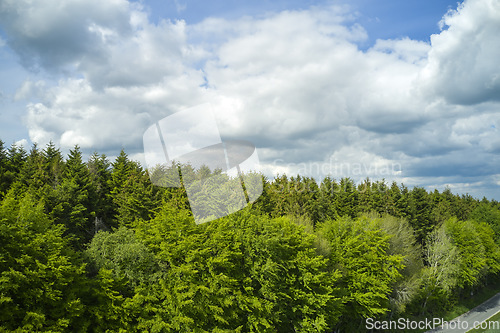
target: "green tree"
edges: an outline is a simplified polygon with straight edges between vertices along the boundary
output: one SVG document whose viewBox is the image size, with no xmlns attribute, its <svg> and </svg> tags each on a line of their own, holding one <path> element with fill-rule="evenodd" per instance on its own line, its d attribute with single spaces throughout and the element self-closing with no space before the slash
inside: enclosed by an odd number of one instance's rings
<svg viewBox="0 0 500 333">
<path fill-rule="evenodd" d="M 104 154 L 100 155 L 96 152 L 91 155 L 87 164 L 89 175 L 90 184 L 89 193 L 90 205 L 89 209 L 94 215 L 95 230 L 113 226 L 113 227 L 117 226 L 113 222 L 115 212 L 114 208 L 113 199 L 110 195 L 111 190 L 110 186 L 111 176 L 111 165 L 107 158 Z"/>
<path fill-rule="evenodd" d="M 49 331 L 53 332 L 72 331 L 78 332 L 85 326 L 82 317 L 84 307 L 77 295 L 84 270 L 84 266 L 76 259 L 76 254 L 72 252 L 63 236 L 63 225 L 55 225 L 45 214 L 43 205 L 28 195 L 19 201 L 8 195 L 3 201 L 0 208 L 0 330 L 17 331 Z"/>
<path fill-rule="evenodd" d="M 460 257 L 458 249 L 453 243 L 450 236 L 446 233 L 446 226 L 444 225 L 436 229 L 427 236 L 426 244 L 424 250 L 424 254 L 426 265 L 422 272 L 421 287 L 418 298 L 416 296 L 415 303 L 420 309 L 421 316 L 426 313 L 430 315 L 437 310 L 441 310 L 450 304 L 449 299 L 453 289 L 457 287 L 460 267 Z"/>
<path fill-rule="evenodd" d="M 495 233 L 495 238 L 498 244 L 500 241 L 500 210 L 489 202 L 482 202 L 471 212 L 470 217 L 471 219 L 478 222 L 485 222 L 491 226 Z"/>
<path fill-rule="evenodd" d="M 94 233 L 93 214 L 89 211 L 90 203 L 89 191 L 91 185 L 87 168 L 82 159 L 82 154 L 79 147 L 75 146 L 69 153 L 64 170 L 62 182 L 54 191 L 54 208 L 52 209 L 51 214 L 57 222 L 65 225 L 68 233 L 73 239 L 73 244 L 80 248 L 91 239 Z"/>
<path fill-rule="evenodd" d="M 355 217 L 358 212 L 358 194 L 355 184 L 353 180 L 349 178 L 343 178 L 340 182 L 338 189 L 337 198 L 337 212 L 339 216 L 346 216 Z"/>
<path fill-rule="evenodd" d="M 418 241 L 422 244 L 424 244 L 426 238 L 429 233 L 433 230 L 435 226 L 431 223 L 431 209 L 432 209 L 427 191 L 423 188 L 419 187 L 415 187 L 411 192 L 410 202 L 411 210 L 411 217 L 410 222 L 412 226 L 416 233 Z"/>
<path fill-rule="evenodd" d="M 325 238 L 329 243 L 331 251 L 330 256 L 331 264 L 341 272 L 342 276 L 337 285 L 344 291 L 343 300 L 345 306 L 340 327 L 344 331 L 362 330 L 364 318 L 384 315 L 389 309 L 389 296 L 392 291 L 392 287 L 401 276 L 401 271 L 403 267 L 403 256 L 398 254 L 389 254 L 390 243 L 389 242 L 390 236 L 381 230 L 377 221 L 364 217 L 354 219 L 343 217 L 335 220 L 329 220 L 320 225 L 319 232 L 320 236 Z"/>
<path fill-rule="evenodd" d="M 286 218 L 269 219 L 268 217 L 252 215 L 247 209 L 218 220 L 197 226 L 187 212 L 166 204 L 154 220 L 141 222 L 138 227 L 138 234 L 155 254 L 160 262 L 160 266 L 165 267 L 165 277 L 142 297 L 161 303 L 161 308 L 144 301 L 141 308 L 151 310 L 138 325 L 147 331 L 154 327 L 160 327 L 165 331 L 185 332 L 198 331 L 228 331 L 243 332 L 254 331 L 287 332 L 293 331 L 308 332 L 323 332 L 334 323 L 339 314 L 340 303 L 334 292 L 333 286 L 338 275 L 328 272 L 326 259 L 317 255 L 312 245 L 315 238 Z"/>
<path fill-rule="evenodd" d="M 338 206 L 337 201 L 337 193 L 339 192 L 338 185 L 330 176 L 326 176 L 322 181 L 320 185 L 317 204 L 319 213 L 319 220 L 324 221 L 328 219 L 333 219 L 338 216 L 336 207 Z"/>
<path fill-rule="evenodd" d="M 472 288 L 478 285 L 483 278 L 488 274 L 493 273 L 497 273 L 499 270 L 500 257 L 498 248 L 495 244 L 494 237 L 494 232 L 490 226 L 485 223 L 478 223 L 474 221 L 459 221 L 455 217 L 445 222 L 445 227 L 447 232 L 450 236 L 453 243 L 457 248 L 460 258 L 458 285 L 463 288 Z"/>
<path fill-rule="evenodd" d="M 8 160 L 7 153 L 4 147 L 4 143 L 1 139 L 0 142 L 0 200 L 1 200 L 5 192 L 9 189 L 10 185 L 9 180 L 7 176 L 8 168 Z"/>
<path fill-rule="evenodd" d="M 85 256 L 90 264 L 91 270 L 98 272 L 102 269 L 110 270 L 117 281 L 123 279 L 132 286 L 136 286 L 142 283 L 146 283 L 154 281 L 155 275 L 159 270 L 158 264 L 155 258 L 145 245 L 136 238 L 133 230 L 122 227 L 113 232 L 109 232 L 99 231 L 93 238 L 88 248 L 85 252 Z"/>
<path fill-rule="evenodd" d="M 63 176 L 64 164 L 63 157 L 59 149 L 55 146 L 52 140 L 46 147 L 43 152 L 44 160 L 44 168 L 45 174 L 47 178 L 45 182 L 54 188 L 61 184 Z"/>
<path fill-rule="evenodd" d="M 143 170 L 139 163 L 135 162 L 129 162 L 127 176 L 120 188 L 115 186 L 111 191 L 113 202 L 116 208 L 116 213 L 115 217 L 119 226 L 132 226 L 135 221 L 139 219 L 144 220 L 150 220 L 156 213 L 160 204 L 160 193 L 157 187 L 151 183 L 147 173 Z"/>
<path fill-rule="evenodd" d="M 374 218 L 380 224 L 380 228 L 387 234 L 391 236 L 389 239 L 389 248 L 387 253 L 391 255 L 398 255 L 403 257 L 403 263 L 404 267 L 401 271 L 401 277 L 397 280 L 393 286 L 391 294 L 389 298 L 391 307 L 391 316 L 394 314 L 403 313 L 410 302 L 414 300 L 419 290 L 420 284 L 420 274 L 423 267 L 422 254 L 422 249 L 415 236 L 414 231 L 406 219 L 396 218 L 389 215 Z"/>
<path fill-rule="evenodd" d="M 43 189 L 44 187 L 46 178 L 44 172 L 44 157 L 42 153 L 35 142 L 32 147 L 24 162 L 18 172 L 15 183 L 12 186 L 14 192 L 18 195 L 22 195 L 28 191 L 30 191 L 37 199 L 44 198 L 44 193 Z M 18 158 L 21 156 L 15 156 Z"/>
</svg>

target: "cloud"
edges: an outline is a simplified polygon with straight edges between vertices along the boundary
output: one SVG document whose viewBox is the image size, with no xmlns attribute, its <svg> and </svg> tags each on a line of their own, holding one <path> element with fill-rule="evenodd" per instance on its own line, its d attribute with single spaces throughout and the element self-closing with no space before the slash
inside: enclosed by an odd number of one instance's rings
<svg viewBox="0 0 500 333">
<path fill-rule="evenodd" d="M 96 59 L 106 55 L 103 49 L 106 38 L 112 39 L 111 37 L 119 38 L 131 34 L 131 28 L 128 16 L 131 5 L 125 0 L 102 1 L 96 0 L 70 0 L 62 2 L 55 0 L 50 0 L 41 2 L 24 0 L 5 0 L 0 3 L 0 18 L 3 28 L 8 35 L 7 44 L 20 55 L 23 65 L 32 68 L 41 67 L 46 70 L 57 71 L 64 67 L 77 65 L 87 57 Z M 107 31 L 117 33 L 116 37 L 111 34 L 105 38 L 103 32 Z"/>
<path fill-rule="evenodd" d="M 51 139 L 65 148 L 73 146 L 78 143 L 82 148 L 102 150 L 116 149 L 127 146 L 135 150 L 139 149 L 142 142 L 142 134 L 150 124 L 177 110 L 181 106 L 188 106 L 201 100 L 202 89 L 196 94 L 196 78 L 187 75 L 176 78 L 162 81 L 153 86 L 119 87 L 107 88 L 102 91 L 95 90 L 86 79 L 70 79 L 60 82 L 58 86 L 47 91 L 49 103 L 28 104 L 27 124 L 30 131 L 30 137 L 33 142 L 46 143 Z"/>
<path fill-rule="evenodd" d="M 431 36 L 432 49 L 430 50 L 428 64 L 422 74 L 422 78 L 428 92 L 444 98 L 449 102 L 455 104 L 476 104 L 486 101 L 500 101 L 500 68 L 498 60 L 500 56 L 500 40 L 497 35 L 500 28 L 500 2 L 496 0 L 466 0 L 458 9 L 449 11 L 444 17 L 441 24 L 444 29 L 440 34 Z"/>
<path fill-rule="evenodd" d="M 34 82 L 28 79 L 22 85 L 16 92 L 14 96 L 14 101 L 24 100 L 28 100 L 39 97 L 43 95 L 45 90 L 45 82 L 41 80 Z"/>
<path fill-rule="evenodd" d="M 498 131 L 500 120 L 498 114 L 500 87 L 495 78 L 499 75 L 498 56 L 500 40 L 497 36 L 500 8 L 497 0 L 469 0 L 443 18 L 446 29 L 431 38 L 430 43 L 405 38 L 394 40 L 378 40 L 370 49 L 362 50 L 357 45 L 366 42 L 368 33 L 360 26 L 347 7 L 317 7 L 235 19 L 208 18 L 192 26 L 180 21 L 163 20 L 156 24 L 151 23 L 143 7 L 117 0 L 102 4 L 96 1 L 71 1 L 55 7 L 54 15 L 43 5 L 8 0 L 0 4 L 0 14 L 10 47 L 17 52 L 26 66 L 34 66 L 52 73 L 65 73 L 56 84 L 27 80 L 15 95 L 32 101 L 27 107 L 26 121 L 32 141 L 43 144 L 51 140 L 67 148 L 77 143 L 85 149 L 107 152 L 126 146 L 134 157 L 142 150 L 142 134 L 153 123 L 177 111 L 206 102 L 212 103 L 223 139 L 248 139 L 257 146 L 265 172 L 308 173 L 320 177 L 328 173 L 343 176 L 383 178 L 411 184 L 460 184 L 455 188 L 477 190 L 482 186 L 492 193 L 497 180 L 500 146 Z M 50 16 L 49 24 L 35 28 Z M 81 38 L 67 40 L 72 33 Z"/>
</svg>

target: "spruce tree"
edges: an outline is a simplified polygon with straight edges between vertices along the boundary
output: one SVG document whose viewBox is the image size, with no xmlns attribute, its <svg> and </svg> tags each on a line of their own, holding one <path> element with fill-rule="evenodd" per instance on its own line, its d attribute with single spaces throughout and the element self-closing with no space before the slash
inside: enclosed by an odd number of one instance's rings
<svg viewBox="0 0 500 333">
<path fill-rule="evenodd" d="M 7 177 L 8 165 L 8 160 L 7 153 L 4 147 L 4 143 L 1 139 L 0 142 L 0 200 L 1 200 L 4 194 L 8 189 L 10 186 L 9 181 Z"/>
<path fill-rule="evenodd" d="M 87 164 L 89 172 L 89 177 L 91 185 L 89 194 L 90 200 L 90 210 L 94 213 L 95 217 L 94 224 L 97 229 L 101 228 L 108 229 L 113 225 L 114 211 L 113 201 L 110 194 L 111 164 L 104 154 L 100 155 L 94 151 Z"/>
<path fill-rule="evenodd" d="M 89 194 L 90 182 L 88 170 L 82 159 L 82 154 L 79 147 L 75 146 L 70 152 L 64 170 L 62 182 L 56 189 L 55 194 L 55 204 L 51 214 L 59 223 L 63 223 L 66 227 L 68 232 L 74 239 L 74 243 L 77 248 L 81 248 L 84 244 L 90 240 L 94 232 L 92 215 L 89 210 L 90 202 Z"/>
</svg>

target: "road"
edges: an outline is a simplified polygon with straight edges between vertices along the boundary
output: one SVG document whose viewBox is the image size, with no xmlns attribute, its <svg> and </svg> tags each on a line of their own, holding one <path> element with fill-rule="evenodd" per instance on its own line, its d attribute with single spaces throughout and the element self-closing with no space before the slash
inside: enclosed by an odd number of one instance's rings
<svg viewBox="0 0 500 333">
<path fill-rule="evenodd" d="M 448 333 L 464 333 L 473 328 L 474 322 L 482 322 L 488 319 L 500 311 L 500 293 L 497 294 L 483 303 L 464 314 L 450 321 L 448 327 L 442 327 L 426 332 L 427 333 L 433 333 L 437 332 Z"/>
</svg>

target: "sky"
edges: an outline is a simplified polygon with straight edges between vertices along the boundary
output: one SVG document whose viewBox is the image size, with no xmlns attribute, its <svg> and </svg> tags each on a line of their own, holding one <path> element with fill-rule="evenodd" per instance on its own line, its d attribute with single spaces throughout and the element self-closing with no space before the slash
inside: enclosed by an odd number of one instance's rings
<svg viewBox="0 0 500 333">
<path fill-rule="evenodd" d="M 366 178 L 442 190 L 449 188 L 455 193 L 500 199 L 500 0 L 466 0 L 462 2 L 443 0 L 419 0 L 255 1 L 75 0 L 60 1 L 0 0 L 0 138 L 7 144 L 23 144 L 28 148 L 35 142 L 42 147 L 52 140 L 66 153 L 77 143 L 87 155 L 95 151 L 113 158 L 124 147 L 132 159 L 144 161 L 142 135 L 147 128 L 161 119 L 184 109 L 206 103 L 212 105 L 222 139 L 248 139 L 257 147 L 262 170 L 269 177 L 280 174 L 312 176 L 319 179 L 329 174 L 335 178 L 350 177 L 358 182 Z"/>
</svg>

